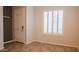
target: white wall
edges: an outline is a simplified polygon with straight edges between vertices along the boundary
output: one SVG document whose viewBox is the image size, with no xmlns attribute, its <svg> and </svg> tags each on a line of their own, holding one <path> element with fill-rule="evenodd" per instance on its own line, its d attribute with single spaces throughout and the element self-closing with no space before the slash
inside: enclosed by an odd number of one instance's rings
<svg viewBox="0 0 79 59">
<path fill-rule="evenodd" d="M 3 45 L 3 8 L 4 7 L 0 6 L 0 50 L 4 48 Z"/>
<path fill-rule="evenodd" d="M 79 31 L 78 29 L 79 27 L 79 20 L 78 22 L 79 18 L 78 19 L 79 15 L 79 8 L 78 10 L 79 7 L 54 7 L 50 6 L 52 7 L 35 7 L 34 12 L 34 28 L 33 35 L 34 33 L 33 38 L 34 41 L 39 41 L 47 43 L 55 44 L 60 45 L 70 46 L 75 47 L 79 47 L 79 33 L 78 35 Z M 53 35 L 44 34 L 43 31 L 43 12 L 49 10 L 54 10 L 55 9 L 62 9 L 64 12 L 64 23 L 63 30 L 64 28 L 63 32 L 64 30 L 63 35 L 55 35 L 51 34 Z"/>
<path fill-rule="evenodd" d="M 30 6 L 26 7 L 26 44 L 28 44 L 32 42 L 33 40 L 33 33 L 32 35 L 33 29 L 33 23 L 34 11 L 34 7 L 28 7 Z"/>
</svg>

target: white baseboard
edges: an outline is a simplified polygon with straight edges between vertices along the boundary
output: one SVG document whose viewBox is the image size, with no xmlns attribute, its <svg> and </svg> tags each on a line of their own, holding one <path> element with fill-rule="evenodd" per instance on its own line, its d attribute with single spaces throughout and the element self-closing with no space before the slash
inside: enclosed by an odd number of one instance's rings
<svg viewBox="0 0 79 59">
<path fill-rule="evenodd" d="M 27 40 L 26 45 L 31 43 L 34 42 L 33 39 L 32 41 L 28 41 Z"/>
<path fill-rule="evenodd" d="M 17 40 L 9 40 L 11 41 L 4 42 L 4 44 L 16 41 Z"/>
<path fill-rule="evenodd" d="M 59 45 L 71 47 L 74 47 L 79 49 L 79 46 L 69 45 L 65 44 L 53 43 L 51 42 L 39 41 L 36 40 L 36 42 L 48 43 L 49 44 Z"/>
</svg>

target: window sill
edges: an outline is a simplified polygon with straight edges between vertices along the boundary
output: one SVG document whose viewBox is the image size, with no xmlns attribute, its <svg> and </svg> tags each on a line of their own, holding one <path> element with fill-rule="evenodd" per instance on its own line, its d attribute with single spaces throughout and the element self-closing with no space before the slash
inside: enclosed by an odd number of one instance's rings
<svg viewBox="0 0 79 59">
<path fill-rule="evenodd" d="M 51 35 L 56 36 L 63 36 L 63 34 L 56 34 L 48 33 L 44 33 L 44 35 L 49 35 L 53 36 Z"/>
</svg>

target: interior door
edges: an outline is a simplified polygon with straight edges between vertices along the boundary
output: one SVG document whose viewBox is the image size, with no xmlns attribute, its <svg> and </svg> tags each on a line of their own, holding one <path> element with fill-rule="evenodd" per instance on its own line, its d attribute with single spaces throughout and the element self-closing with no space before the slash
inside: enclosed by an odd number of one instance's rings
<svg viewBox="0 0 79 59">
<path fill-rule="evenodd" d="M 26 43 L 26 30 L 25 29 L 26 25 L 25 27 L 26 21 L 26 7 L 22 7 L 18 6 L 20 7 L 15 7 L 13 8 L 13 12 L 14 18 L 13 16 L 14 20 L 14 28 L 15 36 L 15 40 L 17 40 L 19 42 Z"/>
</svg>

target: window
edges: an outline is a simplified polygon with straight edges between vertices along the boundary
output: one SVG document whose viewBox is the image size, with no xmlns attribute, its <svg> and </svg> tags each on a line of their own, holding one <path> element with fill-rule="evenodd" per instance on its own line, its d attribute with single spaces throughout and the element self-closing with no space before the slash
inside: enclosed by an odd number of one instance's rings
<svg viewBox="0 0 79 59">
<path fill-rule="evenodd" d="M 44 12 L 44 33 L 47 33 L 52 34 L 50 33 L 58 34 L 62 34 L 63 32 L 63 10 L 53 10 L 55 11 L 50 11 Z"/>
</svg>

